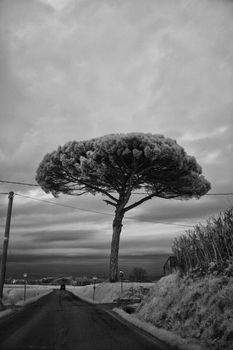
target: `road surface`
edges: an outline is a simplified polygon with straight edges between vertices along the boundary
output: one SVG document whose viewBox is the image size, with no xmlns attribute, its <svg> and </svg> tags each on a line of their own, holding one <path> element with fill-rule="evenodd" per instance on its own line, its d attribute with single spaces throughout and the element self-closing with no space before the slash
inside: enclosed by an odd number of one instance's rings
<svg viewBox="0 0 233 350">
<path fill-rule="evenodd" d="M 103 309 L 103 307 L 86 303 L 81 300 L 68 291 L 61 291 L 57 290 L 43 297 L 36 302 L 28 305 L 22 310 L 18 312 L 13 316 L 0 322 L 0 350 L 25 350 L 29 349 L 42 350 L 130 350 L 161 350 L 170 349 L 169 346 L 165 346 L 148 335 L 143 334 L 134 327 L 121 322 Z"/>
</svg>

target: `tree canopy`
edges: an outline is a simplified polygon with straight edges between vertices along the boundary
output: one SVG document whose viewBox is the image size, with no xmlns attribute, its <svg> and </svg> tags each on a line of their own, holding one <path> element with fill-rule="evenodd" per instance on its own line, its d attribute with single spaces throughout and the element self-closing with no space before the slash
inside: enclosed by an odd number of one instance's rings
<svg viewBox="0 0 233 350">
<path fill-rule="evenodd" d="M 175 140 L 159 135 L 136 133 L 128 134 L 113 134 L 85 141 L 77 141 L 69 142 L 55 151 L 46 155 L 38 167 L 36 179 L 46 193 L 50 192 L 55 196 L 64 193 L 72 195 L 81 195 L 85 193 L 101 193 L 111 200 L 107 202 L 117 207 L 117 198 L 114 193 L 122 194 L 143 188 L 150 195 L 165 198 L 173 198 L 186 199 L 194 197 L 198 198 L 205 194 L 210 188 L 210 183 L 201 175 L 202 169 L 194 157 L 187 155 L 183 148 L 177 144 Z"/>
</svg>

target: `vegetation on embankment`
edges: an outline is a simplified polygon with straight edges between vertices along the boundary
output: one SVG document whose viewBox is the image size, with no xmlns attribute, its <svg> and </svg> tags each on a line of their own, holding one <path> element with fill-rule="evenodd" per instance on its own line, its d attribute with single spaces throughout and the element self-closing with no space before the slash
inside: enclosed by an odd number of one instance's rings
<svg viewBox="0 0 233 350">
<path fill-rule="evenodd" d="M 215 217 L 213 217 L 208 220 L 206 225 L 197 225 L 191 230 L 185 231 L 187 232 L 174 240 L 172 250 L 177 259 L 178 264 L 183 271 L 189 272 L 195 269 L 196 272 L 201 272 L 205 274 L 209 272 L 209 270 L 216 271 L 216 274 L 225 270 L 229 266 L 230 262 L 233 258 L 233 207 Z"/>
<path fill-rule="evenodd" d="M 225 349 L 232 350 L 233 336 L 233 277 L 220 276 L 218 277 L 211 275 L 195 279 L 189 276 L 181 277 L 177 274 L 172 274 L 161 279 L 149 293 L 137 310 L 135 315 L 141 320 L 148 322 L 159 328 L 163 328 L 179 335 L 184 338 L 190 338 L 199 342 L 202 349 L 209 349 L 214 350 Z"/>
<path fill-rule="evenodd" d="M 180 271 L 162 278 L 158 282 L 143 301 L 137 310 L 135 316 L 144 321 L 152 323 L 154 326 L 174 332 L 184 338 L 192 339 L 196 341 L 200 344 L 202 349 L 221 350 L 228 350 L 232 349 L 233 339 L 233 208 L 232 208 L 207 221 L 207 225 L 198 225 L 192 230 L 187 231 L 186 234 L 176 239 L 173 246 L 173 250 L 181 267 Z"/>
</svg>

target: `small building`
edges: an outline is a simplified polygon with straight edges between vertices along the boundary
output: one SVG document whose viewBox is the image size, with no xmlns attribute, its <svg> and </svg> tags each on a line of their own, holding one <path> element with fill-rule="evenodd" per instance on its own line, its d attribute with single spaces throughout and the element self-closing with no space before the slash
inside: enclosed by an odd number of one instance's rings
<svg viewBox="0 0 233 350">
<path fill-rule="evenodd" d="M 163 271 L 165 276 L 170 274 L 176 271 L 177 271 L 178 267 L 177 258 L 174 256 L 169 256 L 165 263 L 163 267 Z"/>
</svg>

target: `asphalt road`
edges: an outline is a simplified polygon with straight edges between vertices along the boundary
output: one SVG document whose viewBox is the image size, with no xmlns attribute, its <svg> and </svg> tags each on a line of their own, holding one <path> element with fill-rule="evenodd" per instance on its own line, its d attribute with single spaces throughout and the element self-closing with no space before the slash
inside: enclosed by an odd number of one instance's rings
<svg viewBox="0 0 233 350">
<path fill-rule="evenodd" d="M 28 349 L 43 350 L 126 350 L 165 350 L 170 348 L 148 336 L 134 327 L 124 322 L 120 322 L 117 318 L 105 311 L 103 307 L 86 303 L 81 300 L 68 291 L 57 291 L 43 297 L 36 302 L 27 306 L 23 309 L 12 316 L 0 322 L 0 350 L 24 350 Z"/>
</svg>

